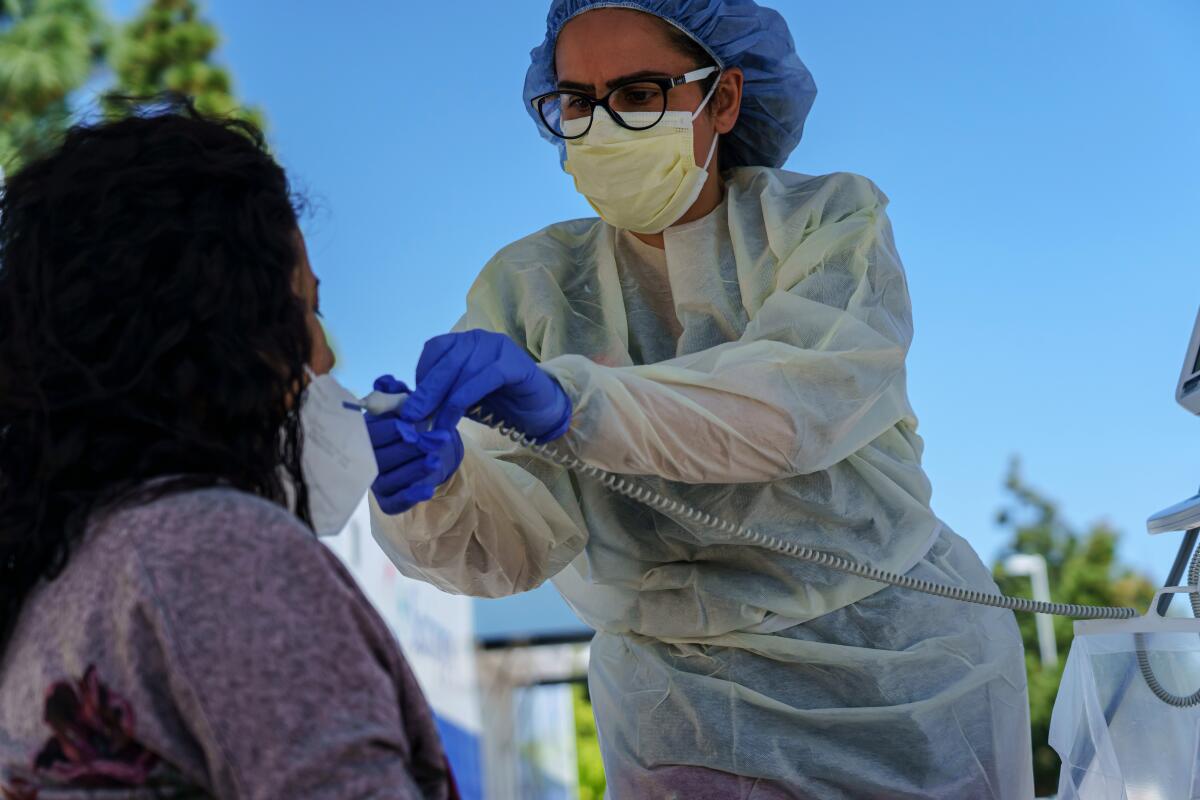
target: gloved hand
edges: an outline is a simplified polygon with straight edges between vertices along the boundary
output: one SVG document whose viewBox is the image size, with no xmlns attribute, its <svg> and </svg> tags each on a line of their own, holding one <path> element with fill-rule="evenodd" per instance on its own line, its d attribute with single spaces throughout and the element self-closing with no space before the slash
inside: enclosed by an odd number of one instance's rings
<svg viewBox="0 0 1200 800">
<path fill-rule="evenodd" d="M 456 430 L 418 431 L 412 424 L 401 419 L 396 411 L 377 416 L 368 413 L 365 418 L 380 474 L 372 486 L 379 508 L 389 515 L 400 514 L 433 497 L 436 487 L 450 478 L 463 460 L 463 444 Z M 408 393 L 408 388 L 389 374 L 375 380 L 374 389 L 391 394 Z"/>
<path fill-rule="evenodd" d="M 481 329 L 435 337 L 426 343 L 417 368 L 417 389 L 404 405 L 400 415 L 402 420 L 413 423 L 432 417 L 435 430 L 453 430 L 465 412 L 479 405 L 487 412 L 514 426 L 541 444 L 562 436 L 569 429 L 572 413 L 571 402 L 557 381 L 540 367 L 528 353 L 506 336 Z"/>
</svg>

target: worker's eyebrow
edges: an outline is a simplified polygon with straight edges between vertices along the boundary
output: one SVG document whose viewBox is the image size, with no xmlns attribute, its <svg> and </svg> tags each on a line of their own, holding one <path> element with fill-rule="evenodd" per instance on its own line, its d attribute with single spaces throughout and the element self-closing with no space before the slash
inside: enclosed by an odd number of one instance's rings
<svg viewBox="0 0 1200 800">
<path fill-rule="evenodd" d="M 593 92 L 595 87 L 591 84 L 586 84 L 570 81 L 560 80 L 557 84 L 558 89 L 563 90 L 576 91 L 588 94 Z"/>
<path fill-rule="evenodd" d="M 661 70 L 643 70 L 615 78 L 607 82 L 607 88 L 611 89 L 622 84 L 645 78 L 656 78 L 671 77 Z M 560 80 L 556 87 L 562 90 L 576 91 L 592 95 L 596 89 L 594 85 L 565 80 Z"/>
</svg>

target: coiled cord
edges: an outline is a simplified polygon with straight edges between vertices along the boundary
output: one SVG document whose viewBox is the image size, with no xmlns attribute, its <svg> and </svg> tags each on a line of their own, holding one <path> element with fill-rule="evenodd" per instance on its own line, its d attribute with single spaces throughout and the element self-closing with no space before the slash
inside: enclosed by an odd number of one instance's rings
<svg viewBox="0 0 1200 800">
<path fill-rule="evenodd" d="M 1135 637 L 1137 663 L 1147 685 L 1157 698 L 1169 705 L 1179 708 L 1189 708 L 1200 704 L 1200 689 L 1189 695 L 1177 695 L 1164 688 L 1154 674 L 1145 645 L 1145 634 L 1137 633 Z M 1200 547 L 1197 547 L 1192 557 L 1188 573 L 1188 586 L 1197 586 L 1200 579 Z M 1200 617 L 1200 597 L 1195 593 L 1188 594 L 1194 617 Z"/>
<path fill-rule="evenodd" d="M 470 419 L 495 429 L 503 436 L 543 458 L 599 482 L 614 492 L 662 512 L 708 527 L 728 536 L 795 558 L 848 574 L 937 596 L 986 606 L 1086 619 L 1125 619 L 1139 615 L 1136 610 L 1126 607 L 1110 607 L 1044 602 L 973 590 L 915 578 L 881 569 L 827 552 L 792 543 L 702 511 L 690 505 L 668 498 L 626 477 L 604 471 L 548 444 L 538 444 L 519 430 L 477 407 L 468 412 Z"/>
</svg>

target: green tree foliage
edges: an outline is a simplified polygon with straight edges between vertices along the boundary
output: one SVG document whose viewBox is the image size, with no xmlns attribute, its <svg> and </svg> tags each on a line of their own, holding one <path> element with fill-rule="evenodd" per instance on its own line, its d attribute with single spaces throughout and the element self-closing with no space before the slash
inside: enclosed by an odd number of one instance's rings
<svg viewBox="0 0 1200 800">
<path fill-rule="evenodd" d="M 1014 553 L 1038 554 L 1046 559 L 1053 601 L 1070 603 L 1127 606 L 1146 610 L 1156 590 L 1151 580 L 1116 562 L 1116 548 L 1120 534 L 1104 523 L 1093 524 L 1086 532 L 1078 532 L 1063 519 L 1057 505 L 1023 481 L 1017 461 L 1012 462 L 1005 485 L 1011 499 L 999 513 L 996 521 L 1011 532 L 1012 539 L 993 570 L 1002 593 L 1031 598 L 1030 579 L 1006 574 L 1002 560 Z M 1026 653 L 1034 759 L 1035 786 L 1039 795 L 1052 795 L 1057 789 L 1060 760 L 1047 742 L 1051 715 L 1073 633 L 1072 619 L 1053 617 L 1059 660 L 1057 667 L 1044 668 L 1040 661 L 1034 614 L 1017 614 Z"/>
<path fill-rule="evenodd" d="M 90 80 L 99 68 L 106 49 L 111 29 L 94 0 L 0 0 L 0 167 L 11 173 L 31 157 L 56 144 L 71 119 L 70 97 Z"/>
<path fill-rule="evenodd" d="M 141 13 L 131 22 L 116 30 L 101 10 L 101 0 L 0 0 L 0 168 L 11 173 L 31 158 L 55 145 L 79 108 L 88 106 L 91 93 L 110 89 L 112 94 L 146 97 L 172 91 L 193 97 L 198 109 L 209 114 L 241 116 L 263 126 L 262 112 L 240 106 L 233 94 L 230 72 L 213 62 L 213 54 L 221 41 L 217 29 L 202 17 L 196 0 L 148 0 Z M 112 113 L 126 113 L 130 106 L 110 99 L 104 105 Z"/>
<path fill-rule="evenodd" d="M 578 768 L 579 800 L 604 800 L 606 783 L 597 732 L 590 697 L 585 684 L 578 684 L 573 688 Z"/>
<path fill-rule="evenodd" d="M 262 126 L 264 121 L 260 110 L 240 106 L 233 93 L 233 80 L 228 70 L 212 62 L 212 55 L 221 42 L 218 30 L 201 16 L 196 0 L 149 0 L 143 11 L 122 30 L 111 59 L 117 80 L 112 94 L 147 98 L 168 91 L 190 96 L 199 111 L 209 115 L 242 117 Z M 111 111 L 120 112 L 126 107 L 110 97 L 107 105 Z"/>
</svg>

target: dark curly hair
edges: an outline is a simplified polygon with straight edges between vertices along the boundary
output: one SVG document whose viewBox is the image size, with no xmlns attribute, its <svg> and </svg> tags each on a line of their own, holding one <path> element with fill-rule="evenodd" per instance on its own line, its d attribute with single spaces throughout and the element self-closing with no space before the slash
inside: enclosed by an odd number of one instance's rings
<svg viewBox="0 0 1200 800">
<path fill-rule="evenodd" d="M 104 510 L 182 490 L 215 485 L 230 486 L 294 508 L 308 522 L 308 496 L 300 468 L 301 439 L 297 396 L 312 347 L 297 277 L 300 261 L 297 210 L 285 173 L 267 152 L 260 132 L 247 122 L 206 119 L 178 103 L 129 118 L 75 127 L 56 150 L 11 176 L 0 198 L 0 651 L 28 592 L 40 579 L 58 576 L 91 517 Z M 283 472 L 294 486 L 290 498 Z"/>
</svg>

